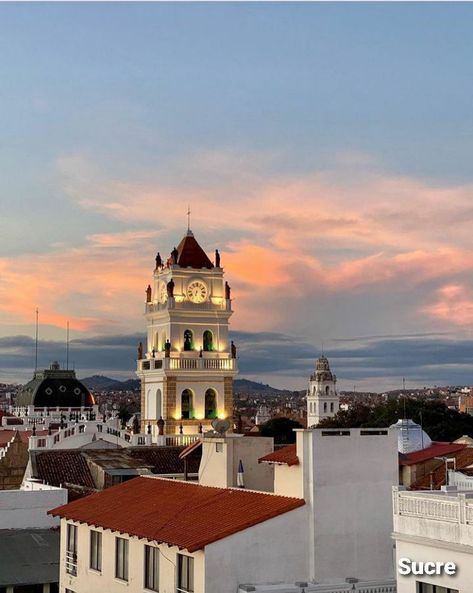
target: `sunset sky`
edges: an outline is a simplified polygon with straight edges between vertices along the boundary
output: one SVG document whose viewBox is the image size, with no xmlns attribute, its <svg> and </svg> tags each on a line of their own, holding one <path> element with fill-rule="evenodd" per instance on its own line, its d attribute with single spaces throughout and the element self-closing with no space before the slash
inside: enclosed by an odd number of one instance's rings
<svg viewBox="0 0 473 593">
<path fill-rule="evenodd" d="M 241 375 L 277 386 L 302 388 L 322 348 L 329 357 L 343 389 L 399 389 L 404 375 L 407 385 L 473 384 L 473 4 L 309 4 L 4 3 L 0 5 L 0 381 L 26 381 L 32 374 L 35 307 L 40 308 L 40 365 L 63 359 L 66 320 L 71 324 L 71 355 L 80 376 L 96 373 L 125 378 L 132 376 L 137 342 L 144 334 L 143 302 L 157 250 L 168 254 L 185 232 L 190 204 L 194 235 L 209 254 L 218 246 L 234 298 L 233 332 L 239 348 Z"/>
</svg>

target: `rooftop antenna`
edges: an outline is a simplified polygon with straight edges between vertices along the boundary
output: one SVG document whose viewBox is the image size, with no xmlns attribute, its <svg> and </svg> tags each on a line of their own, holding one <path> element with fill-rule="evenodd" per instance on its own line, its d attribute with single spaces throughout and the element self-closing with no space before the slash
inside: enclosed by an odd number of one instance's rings
<svg viewBox="0 0 473 593">
<path fill-rule="evenodd" d="M 68 370 L 69 360 L 69 321 L 67 321 L 66 341 L 66 370 Z"/>
<path fill-rule="evenodd" d="M 187 218 L 188 216 L 188 230 L 187 228 L 188 234 L 190 231 L 190 218 L 191 214 L 190 205 L 188 205 Z"/>
<path fill-rule="evenodd" d="M 38 361 L 38 326 L 39 310 L 37 306 L 36 309 L 36 314 L 35 335 L 35 372 L 37 371 Z"/>
</svg>

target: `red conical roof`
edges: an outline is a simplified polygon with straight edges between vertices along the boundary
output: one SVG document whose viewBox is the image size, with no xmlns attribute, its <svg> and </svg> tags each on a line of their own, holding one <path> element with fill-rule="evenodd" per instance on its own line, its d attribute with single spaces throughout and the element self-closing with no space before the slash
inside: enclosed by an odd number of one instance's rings
<svg viewBox="0 0 473 593">
<path fill-rule="evenodd" d="M 177 247 L 178 255 L 177 264 L 182 267 L 190 267 L 198 269 L 203 268 L 211 268 L 214 266 L 205 252 L 200 246 L 194 237 L 192 232 L 188 231 Z"/>
</svg>

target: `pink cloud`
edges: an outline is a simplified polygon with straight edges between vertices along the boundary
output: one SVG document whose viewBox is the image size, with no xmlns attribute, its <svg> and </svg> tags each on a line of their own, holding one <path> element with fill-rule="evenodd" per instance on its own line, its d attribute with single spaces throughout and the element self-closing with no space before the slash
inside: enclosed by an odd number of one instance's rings
<svg viewBox="0 0 473 593">
<path fill-rule="evenodd" d="M 461 326 L 473 323 L 473 290 L 462 285 L 451 284 L 441 287 L 436 293 L 436 300 L 428 306 L 424 307 L 423 312 L 436 319 L 452 324 Z"/>
</svg>

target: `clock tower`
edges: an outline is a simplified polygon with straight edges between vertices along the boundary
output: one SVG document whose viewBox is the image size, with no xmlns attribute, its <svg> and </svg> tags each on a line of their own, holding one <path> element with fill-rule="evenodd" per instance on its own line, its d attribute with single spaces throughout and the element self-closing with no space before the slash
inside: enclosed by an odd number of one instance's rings
<svg viewBox="0 0 473 593">
<path fill-rule="evenodd" d="M 331 372 L 329 362 L 325 356 L 321 356 L 316 362 L 316 367 L 315 371 L 310 378 L 307 394 L 307 426 L 310 427 L 317 425 L 322 419 L 334 416 L 339 410 L 339 397 L 336 390 L 336 376 Z"/>
<path fill-rule="evenodd" d="M 228 335 L 229 319 L 232 314 L 230 286 L 225 282 L 218 249 L 213 263 L 198 243 L 190 229 L 165 261 L 157 253 L 152 282 L 146 290 L 145 316 L 147 323 L 147 344 L 138 348 L 137 374 L 141 381 L 141 430 L 147 431 L 150 425 L 154 440 L 161 430 L 165 434 L 196 434 L 210 429 L 212 420 L 218 417 L 232 420 L 233 404 L 233 378 L 237 373 L 236 350 Z"/>
</svg>

